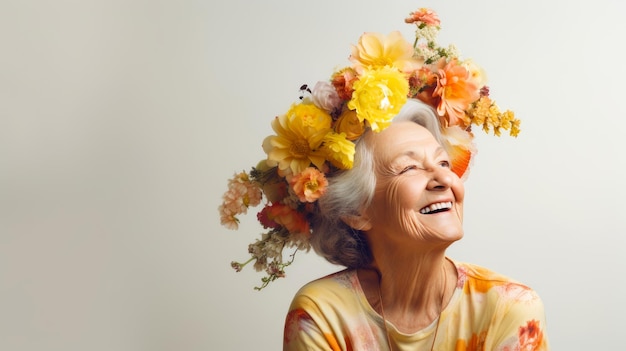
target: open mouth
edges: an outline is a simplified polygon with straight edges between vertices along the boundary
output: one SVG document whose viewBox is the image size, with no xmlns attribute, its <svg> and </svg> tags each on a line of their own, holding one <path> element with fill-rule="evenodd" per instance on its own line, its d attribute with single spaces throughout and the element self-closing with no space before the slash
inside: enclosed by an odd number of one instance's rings
<svg viewBox="0 0 626 351">
<path fill-rule="evenodd" d="M 431 204 L 423 208 L 418 211 L 422 214 L 432 214 L 447 211 L 451 209 L 452 207 L 452 202 L 441 202 L 437 203 Z"/>
</svg>

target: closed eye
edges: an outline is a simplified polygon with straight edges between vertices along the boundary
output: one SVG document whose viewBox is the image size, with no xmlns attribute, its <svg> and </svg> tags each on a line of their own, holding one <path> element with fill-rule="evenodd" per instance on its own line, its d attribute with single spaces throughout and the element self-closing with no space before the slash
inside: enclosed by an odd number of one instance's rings
<svg viewBox="0 0 626 351">
<path fill-rule="evenodd" d="M 409 171 L 418 169 L 419 168 L 415 165 L 409 165 L 402 169 L 403 170 L 399 173 L 401 174 L 405 173 Z"/>
</svg>

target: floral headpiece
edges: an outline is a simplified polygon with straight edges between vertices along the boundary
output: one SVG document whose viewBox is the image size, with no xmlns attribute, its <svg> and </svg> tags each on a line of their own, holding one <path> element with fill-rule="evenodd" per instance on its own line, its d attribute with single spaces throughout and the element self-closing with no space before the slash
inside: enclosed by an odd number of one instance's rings
<svg viewBox="0 0 626 351">
<path fill-rule="evenodd" d="M 365 33 L 352 48 L 350 58 L 352 65 L 336 71 L 327 81 L 318 82 L 311 88 L 307 85 L 302 85 L 300 99 L 283 115 L 277 117 L 271 122 L 275 134 L 265 138 L 262 146 L 268 157 L 248 172 L 238 173 L 231 179 L 219 210 L 222 224 L 230 229 L 238 229 L 238 216 L 247 213 L 248 208 L 264 203 L 256 218 L 267 231 L 248 248 L 250 258 L 244 262 L 232 262 L 231 266 L 237 271 L 253 261 L 255 270 L 265 272 L 261 286 L 254 288 L 260 290 L 276 279 L 285 276 L 285 267 L 291 264 L 297 250 L 310 250 L 309 239 L 311 232 L 309 219 L 315 208 L 317 199 L 327 190 L 327 174 L 352 168 L 356 140 L 368 129 L 377 132 L 387 128 L 409 98 L 418 99 L 432 106 L 438 115 L 441 132 L 451 159 L 452 169 L 460 178 L 466 175 L 472 156 L 476 151 L 472 142 L 471 125 L 479 126 L 486 132 L 499 136 L 502 130 L 508 130 L 511 136 L 518 136 L 520 123 L 511 111 L 502 112 L 490 98 L 483 71 L 470 60 L 461 60 L 454 46 L 440 47 L 435 40 L 440 28 L 440 21 L 436 13 L 422 7 L 405 18 L 406 23 L 417 25 L 413 44 L 405 40 L 398 30 L 386 36 L 376 33 Z M 293 250 L 286 259 L 283 252 L 287 248 Z"/>
</svg>

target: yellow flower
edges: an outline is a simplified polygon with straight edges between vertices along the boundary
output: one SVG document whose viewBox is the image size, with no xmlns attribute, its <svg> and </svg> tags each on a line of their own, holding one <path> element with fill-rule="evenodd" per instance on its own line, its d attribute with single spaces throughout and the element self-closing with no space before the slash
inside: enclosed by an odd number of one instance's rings
<svg viewBox="0 0 626 351">
<path fill-rule="evenodd" d="M 520 121 L 516 119 L 514 113 L 509 110 L 501 112 L 498 106 L 487 96 L 483 96 L 468 109 L 468 116 L 466 120 L 481 127 L 487 134 L 492 128 L 494 135 L 499 136 L 501 135 L 501 129 L 505 130 L 509 130 L 509 134 L 515 138 L 520 132 Z"/>
<path fill-rule="evenodd" d="M 365 69 L 377 68 L 387 66 L 391 66 L 395 67 L 401 71 L 409 72 L 419 68 L 420 62 L 413 57 L 414 49 L 410 42 L 405 40 L 399 31 L 393 31 L 387 36 L 377 33 L 365 33 L 360 37 L 358 45 L 352 47 L 350 59 L 353 63 L 356 70 L 360 73 Z"/>
<path fill-rule="evenodd" d="M 293 104 L 286 114 L 291 119 L 297 119 L 302 120 L 302 125 L 307 128 L 311 128 L 317 131 L 330 128 L 332 119 L 328 113 L 311 103 Z"/>
<path fill-rule="evenodd" d="M 355 144 L 346 138 L 346 133 L 339 133 L 329 132 L 324 139 L 324 149 L 326 153 L 326 158 L 336 167 L 340 169 L 351 169 L 353 165 L 355 149 Z"/>
<path fill-rule="evenodd" d="M 384 129 L 390 124 L 392 119 L 400 110 L 407 100 L 407 96 L 409 89 L 408 79 L 396 68 L 386 66 L 379 68 L 365 71 L 354 84 L 354 92 L 351 99 L 348 104 L 349 109 L 356 110 L 359 121 L 366 120 L 373 131 L 378 132 Z"/>
<path fill-rule="evenodd" d="M 323 139 L 330 129 L 332 118 L 324 111 L 311 104 L 296 104 L 286 114 L 275 118 L 272 122 L 272 127 L 276 134 L 265 139 L 263 143 L 263 149 L 268 154 L 267 164 L 271 167 L 278 165 L 279 170 L 298 174 L 312 163 L 321 170 L 325 161 L 324 151 L 320 149 Z"/>
</svg>

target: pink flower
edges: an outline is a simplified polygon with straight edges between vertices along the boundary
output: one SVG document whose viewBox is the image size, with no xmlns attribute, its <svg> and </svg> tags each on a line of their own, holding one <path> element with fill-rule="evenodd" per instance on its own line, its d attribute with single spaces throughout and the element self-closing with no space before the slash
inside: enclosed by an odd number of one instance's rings
<svg viewBox="0 0 626 351">
<path fill-rule="evenodd" d="M 336 110 L 340 109 L 341 103 L 341 99 L 338 94 L 336 90 L 329 82 L 323 81 L 317 82 L 312 91 L 312 99 L 314 104 L 318 107 L 324 110 L 329 114 Z"/>
<path fill-rule="evenodd" d="M 427 25 L 440 26 L 440 20 L 435 12 L 430 9 L 425 8 L 421 8 L 416 11 L 409 13 L 409 17 L 405 18 L 405 23 L 423 23 Z"/>
<path fill-rule="evenodd" d="M 315 168 L 311 167 L 305 168 L 305 170 L 289 179 L 289 183 L 301 202 L 315 202 L 318 198 L 324 194 L 327 188 L 328 182 L 324 174 Z"/>
<path fill-rule="evenodd" d="M 220 223 L 228 229 L 235 230 L 237 230 L 239 221 L 236 217 L 236 213 L 235 213 L 227 207 L 223 205 L 220 205 L 218 209 L 218 210 L 220 214 Z"/>
<path fill-rule="evenodd" d="M 228 189 L 223 196 L 223 201 L 218 210 L 220 214 L 220 223 L 229 229 L 237 230 L 239 221 L 236 216 L 240 214 L 245 214 L 250 206 L 257 206 L 260 202 L 262 198 L 262 194 L 261 190 L 257 184 L 252 182 L 246 172 L 241 172 L 228 181 Z"/>
</svg>

